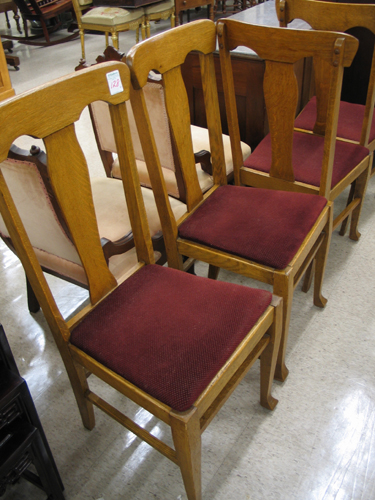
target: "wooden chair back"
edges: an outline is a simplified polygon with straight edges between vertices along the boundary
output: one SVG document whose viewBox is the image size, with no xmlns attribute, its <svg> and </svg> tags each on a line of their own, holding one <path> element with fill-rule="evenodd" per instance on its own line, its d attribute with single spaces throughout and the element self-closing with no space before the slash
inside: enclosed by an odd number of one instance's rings
<svg viewBox="0 0 375 500">
<path fill-rule="evenodd" d="M 226 175 L 220 116 L 213 57 L 213 53 L 216 49 L 216 28 L 212 21 L 202 20 L 153 37 L 145 43 L 141 43 L 131 49 L 127 56 L 127 63 L 131 69 L 133 89 L 132 96 L 132 104 L 146 163 L 155 167 L 148 172 L 158 205 L 161 220 L 173 226 L 163 233 L 166 239 L 170 234 L 177 235 L 177 225 L 170 210 L 159 158 L 155 156 L 154 138 L 148 116 L 143 90 L 147 82 L 149 72 L 153 70 L 162 74 L 164 87 L 166 108 L 173 141 L 176 148 L 176 155 L 181 169 L 186 191 L 186 202 L 189 213 L 195 209 L 203 200 L 207 196 L 220 185 L 226 184 L 227 180 Z M 181 73 L 181 67 L 188 53 L 194 50 L 199 52 L 207 125 L 209 133 L 213 180 L 214 186 L 203 196 L 198 180 L 191 135 L 189 105 L 185 86 Z M 166 243 L 167 253 L 176 245 L 175 236 Z M 168 254 L 169 264 L 178 266 L 174 256 Z M 176 50 L 165 52 L 167 35 L 168 43 Z"/>
<path fill-rule="evenodd" d="M 147 263 L 154 262 L 152 246 L 131 143 L 125 102 L 129 99 L 130 78 L 128 69 L 125 64 L 110 62 L 63 78 L 0 104 L 0 117 L 7 126 L 3 133 L 0 148 L 0 162 L 6 160 L 10 146 L 21 134 L 43 139 L 48 159 L 48 173 L 52 189 L 63 214 L 65 222 L 86 274 L 92 306 L 97 303 L 118 284 L 108 268 L 100 241 L 94 208 L 87 164 L 75 134 L 74 124 L 79 118 L 84 108 L 94 101 L 101 100 L 109 103 L 116 142 L 122 146 L 118 148 L 122 176 L 127 186 L 125 193 L 129 208 L 129 217 L 132 224 L 133 234 L 139 260 Z M 0 211 L 14 246 L 27 274 L 28 279 L 45 314 L 58 346 L 61 346 L 62 336 L 69 339 L 69 328 L 63 320 L 50 291 L 27 234 L 2 171 L 0 171 Z"/>
<path fill-rule="evenodd" d="M 266 67 L 263 86 L 271 139 L 272 159 L 270 177 L 275 179 L 278 188 L 282 189 L 295 181 L 292 164 L 292 151 L 294 127 L 298 98 L 298 88 L 293 66 L 298 60 L 309 56 L 319 60 L 326 77 L 324 90 L 327 96 L 326 113 L 320 119 L 321 131 L 325 136 L 323 161 L 319 194 L 328 197 L 331 185 L 341 87 L 342 83 L 343 68 L 350 65 L 358 47 L 358 41 L 349 35 L 321 31 L 289 30 L 259 26 L 228 19 L 219 20 L 217 25 L 223 80 L 230 134 L 232 141 L 232 152 L 234 160 L 235 182 L 240 185 L 240 170 L 243 164 L 239 146 L 240 142 L 230 52 L 240 46 L 245 46 L 257 53 L 259 57 L 265 61 Z"/>
<path fill-rule="evenodd" d="M 315 30 L 323 30 L 341 32 L 346 32 L 354 28 L 364 28 L 370 32 L 375 36 L 375 5 L 367 4 L 330 2 L 314 0 L 276 0 L 276 11 L 281 26 L 285 27 L 295 19 L 300 19 L 306 22 Z M 372 59 L 366 98 L 365 113 L 362 128 L 360 143 L 362 145 L 367 146 L 372 122 L 375 100 L 375 49 L 372 55 Z M 325 115 L 328 104 L 325 92 L 324 73 L 324 68 L 319 68 L 317 64 L 315 67 L 315 81 L 317 100 L 317 121 L 315 130 L 320 130 L 322 119 Z"/>
</svg>

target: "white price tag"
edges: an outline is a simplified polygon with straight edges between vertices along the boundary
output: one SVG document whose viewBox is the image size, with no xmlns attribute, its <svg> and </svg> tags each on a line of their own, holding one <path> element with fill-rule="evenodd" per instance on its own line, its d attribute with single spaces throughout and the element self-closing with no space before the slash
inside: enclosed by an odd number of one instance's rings
<svg viewBox="0 0 375 500">
<path fill-rule="evenodd" d="M 116 70 L 106 74 L 108 84 L 111 96 L 112 95 L 114 95 L 124 91 L 119 72 L 120 71 Z"/>
</svg>

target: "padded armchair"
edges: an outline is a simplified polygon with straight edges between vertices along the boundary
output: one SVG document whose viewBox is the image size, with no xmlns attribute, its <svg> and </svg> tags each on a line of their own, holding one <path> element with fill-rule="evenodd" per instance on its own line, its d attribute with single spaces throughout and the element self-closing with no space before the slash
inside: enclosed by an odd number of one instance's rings
<svg viewBox="0 0 375 500">
<path fill-rule="evenodd" d="M 368 29 L 375 37 L 375 6 L 370 4 L 352 4 L 320 1 L 298 0 L 277 0 L 276 9 L 281 26 L 287 26 L 292 20 L 297 18 L 306 21 L 314 30 L 325 30 L 345 32 L 353 28 L 361 27 Z M 365 105 L 341 101 L 340 106 L 337 133 L 338 139 L 359 144 L 366 147 L 372 152 L 375 148 L 375 122 L 373 116 L 375 97 L 375 52 L 373 53 L 372 62 Z M 327 104 L 326 104 L 325 94 L 319 89 L 324 85 L 324 80 L 316 80 L 317 95 L 311 100 L 297 118 L 295 124 L 296 128 L 301 130 L 318 131 L 319 124 L 315 123 L 323 118 Z M 317 120 L 317 105 L 319 118 Z"/>
<path fill-rule="evenodd" d="M 85 55 L 84 34 L 85 30 L 99 31 L 105 33 L 105 40 L 106 48 L 108 45 L 108 35 L 111 34 L 113 46 L 117 49 L 119 48 L 118 37 L 118 33 L 131 30 L 136 30 L 136 44 L 139 40 L 139 27 L 141 26 L 142 39 L 145 39 L 145 17 L 143 8 L 131 9 L 127 10 L 119 7 L 92 7 L 92 0 L 72 0 L 78 25 L 81 42 L 82 59 L 85 59 Z"/>
<path fill-rule="evenodd" d="M 277 45 L 285 42 L 283 32 L 290 31 L 290 45 L 285 45 L 278 51 L 255 42 L 246 24 L 229 20 L 218 23 L 219 38 L 222 42 L 220 48 L 222 73 L 225 80 L 227 114 L 231 116 L 233 145 L 238 148 L 238 127 L 231 70 L 230 51 L 239 45 L 251 48 L 266 62 L 267 68 L 263 86 L 270 129 L 270 134 L 265 137 L 242 166 L 238 151 L 234 154 L 238 160 L 235 170 L 236 183 L 258 187 L 319 194 L 333 201 L 349 186 L 355 181 L 354 199 L 333 221 L 333 230 L 351 214 L 351 224 L 349 237 L 354 240 L 359 240 L 358 224 L 366 189 L 372 159 L 367 148 L 360 145 L 336 140 L 339 103 L 342 83 L 343 68 L 350 65 L 358 47 L 358 41 L 348 35 L 341 34 L 328 35 L 327 32 L 276 29 L 272 34 Z M 324 78 L 325 85 L 319 93 L 325 101 L 325 114 L 319 119 L 319 135 L 293 131 L 298 95 L 298 91 L 292 65 L 298 59 L 310 56 L 314 59 L 315 73 Z M 316 38 L 311 45 L 304 45 L 305 37 Z M 327 36 L 333 36 L 332 46 L 326 46 Z M 297 52 L 294 46 L 301 47 Z"/>
<path fill-rule="evenodd" d="M 293 292 L 302 274 L 315 257 L 317 261 L 315 280 L 314 303 L 322 308 L 326 302 L 321 291 L 331 231 L 331 204 L 324 198 L 317 195 L 249 188 L 238 186 L 227 185 L 221 127 L 213 57 L 216 46 L 216 26 L 211 21 L 204 20 L 182 26 L 154 37 L 131 49 L 126 58 L 131 69 L 134 92 L 132 99 L 134 113 L 138 123 L 138 129 L 163 226 L 163 233 L 170 265 L 181 268 L 181 255 L 210 263 L 210 276 L 215 277 L 220 267 L 272 285 L 274 293 L 283 298 L 283 333 L 276 371 L 277 378 L 284 381 L 288 372 L 285 364 L 285 354 Z M 144 91 L 150 70 L 156 70 L 163 75 L 166 108 L 180 164 L 186 184 L 188 214 L 181 224 L 171 215 L 159 159 L 154 157 L 149 145 L 153 140 L 150 124 L 147 119 Z M 205 108 L 212 155 L 213 177 L 214 186 L 203 196 L 197 176 L 194 160 L 187 95 L 180 69 L 188 53 L 193 50 L 200 52 L 200 66 L 203 84 Z M 269 46 L 270 33 L 267 28 L 257 28 L 265 31 L 262 41 Z M 168 47 L 175 47 L 173 55 L 168 51 Z M 283 34 L 289 31 L 278 28 Z M 330 44 L 336 38 L 332 34 Z"/>
<path fill-rule="evenodd" d="M 110 62 L 81 71 L 34 90 L 0 105 L 0 120 L 9 124 L 0 141 L 0 161 L 6 161 L 9 147 L 19 134 L 27 134 L 44 139 L 48 157 L 48 172 L 53 190 L 60 205 L 72 238 L 72 244 L 80 258 L 86 274 L 90 292 L 90 304 L 66 322 L 60 314 L 44 276 L 13 199 L 4 175 L 0 172 L 0 210 L 29 279 L 34 288 L 65 364 L 85 428 L 92 430 L 95 424 L 93 405 L 97 406 L 179 466 L 189 500 L 201 500 L 201 435 L 252 364 L 260 357 L 261 391 L 261 404 L 271 410 L 277 403 L 270 392 L 280 337 L 281 315 L 280 300 L 266 291 L 201 278 L 166 267 L 153 265 L 154 256 L 133 153 L 125 103 L 130 96 L 130 75 L 126 64 Z M 109 103 L 128 207 L 138 259 L 122 284 L 118 282 L 108 268 L 101 248 L 86 162 L 76 139 L 73 125 L 86 105 L 98 100 Z M 170 426 L 173 438 L 174 448 L 161 441 L 90 390 L 87 378 L 88 373 L 99 378 Z M 119 92 L 111 93 L 107 80 L 108 73 L 116 79 Z"/>
</svg>

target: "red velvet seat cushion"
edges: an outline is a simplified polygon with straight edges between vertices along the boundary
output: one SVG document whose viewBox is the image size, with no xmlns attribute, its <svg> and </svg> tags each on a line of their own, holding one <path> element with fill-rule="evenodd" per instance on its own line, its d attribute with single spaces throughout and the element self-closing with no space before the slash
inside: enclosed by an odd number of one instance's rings
<svg viewBox="0 0 375 500">
<path fill-rule="evenodd" d="M 284 269 L 293 258 L 310 230 L 326 205 L 326 199 L 316 195 L 226 185 L 219 188 L 178 228 L 180 237 L 278 269 Z"/>
<path fill-rule="evenodd" d="M 293 133 L 293 141 L 292 162 L 294 175 L 296 180 L 305 183 L 319 187 L 321 179 L 321 173 L 324 145 L 324 137 L 313 135 L 300 132 Z M 332 187 L 339 183 L 344 177 L 352 171 L 354 167 L 362 161 L 369 153 L 367 148 L 354 144 L 340 141 L 336 141 L 335 153 L 332 177 Z M 244 161 L 244 166 L 250 168 L 264 172 L 270 172 L 272 154 L 271 149 L 271 138 L 269 133 L 260 143 L 249 157 Z"/>
<path fill-rule="evenodd" d="M 185 411 L 190 407 L 219 371 L 270 304 L 272 296 L 269 292 L 238 285 L 201 278 L 172 269 L 154 265 L 148 265 L 124 282 L 100 304 L 73 330 L 70 341 L 98 361 L 152 396 L 178 411 Z"/>
<path fill-rule="evenodd" d="M 349 103 L 341 100 L 340 106 L 337 136 L 338 137 L 351 140 L 358 142 L 360 141 L 365 111 L 365 105 Z M 306 130 L 313 130 L 316 119 L 316 97 L 314 96 L 309 102 L 296 119 L 295 124 L 296 127 Z M 369 143 L 375 139 L 375 118 L 373 118 L 369 138 Z"/>
</svg>

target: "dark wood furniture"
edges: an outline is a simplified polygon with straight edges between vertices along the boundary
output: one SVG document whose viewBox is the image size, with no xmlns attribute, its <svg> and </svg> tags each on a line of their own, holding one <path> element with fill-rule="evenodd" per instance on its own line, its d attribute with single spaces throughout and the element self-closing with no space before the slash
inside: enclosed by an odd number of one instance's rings
<svg viewBox="0 0 375 500">
<path fill-rule="evenodd" d="M 64 500 L 63 490 L 64 488 L 31 396 L 26 382 L 20 375 L 9 345 L 2 325 L 0 325 L 0 498 L 5 492 L 8 485 L 16 482 L 22 476 L 46 492 L 49 500 Z M 28 470 L 31 464 L 35 465 L 38 475 Z"/>
<path fill-rule="evenodd" d="M 208 9 L 208 18 L 214 21 L 214 6 L 215 0 L 175 0 L 175 7 L 176 25 L 183 24 L 183 13 L 187 10 L 187 17 L 188 23 L 190 20 L 189 9 L 199 8 L 207 5 Z"/>
<path fill-rule="evenodd" d="M 4 39 L 16 40 L 27 45 L 44 46 L 51 46 L 69 41 L 78 37 L 79 33 L 76 32 L 52 42 L 49 35 L 61 28 L 60 15 L 66 12 L 73 11 L 72 0 L 14 0 L 20 10 L 23 21 L 25 36 L 23 37 L 7 35 L 2 35 Z M 41 24 L 42 33 L 35 35 L 29 35 L 28 26 L 27 21 L 36 21 Z M 45 37 L 45 41 L 36 40 Z"/>
<path fill-rule="evenodd" d="M 20 60 L 18 56 L 12 55 L 13 43 L 11 40 L 7 40 L 3 42 L 2 43 L 3 49 L 7 51 L 8 52 L 5 56 L 7 64 L 14 67 L 14 68 L 17 72 L 19 69 Z"/>
<path fill-rule="evenodd" d="M 1 0 L 0 3 L 0 13 L 4 11 L 6 18 L 7 29 L 11 29 L 11 25 L 10 24 L 8 15 L 8 11 L 13 11 L 14 16 L 13 16 L 16 23 L 17 29 L 20 34 L 22 33 L 19 21 L 20 17 L 18 13 L 18 9 L 17 6 L 13 0 Z"/>
<path fill-rule="evenodd" d="M 232 56 L 232 60 L 235 83 L 235 87 L 239 119 L 241 140 L 250 145 L 253 149 L 265 136 L 268 132 L 268 122 L 267 122 L 263 92 L 263 78 L 265 65 L 255 53 L 247 49 L 239 48 Z M 188 93 L 192 125 L 207 127 L 203 102 L 203 93 L 199 65 L 199 54 L 190 53 L 187 58 L 182 70 Z M 276 14 L 274 0 L 266 2 L 231 16 L 230 19 L 236 19 L 240 21 L 278 27 L 279 23 Z M 311 59 L 296 63 L 295 70 L 300 91 L 300 99 L 297 111 L 299 112 L 313 94 L 311 75 L 312 67 Z M 219 94 L 220 113 L 222 121 L 223 133 L 228 133 L 219 57 L 218 52 L 214 54 L 215 69 Z M 303 21 L 294 21 L 292 27 L 303 28 L 307 26 Z"/>
</svg>

